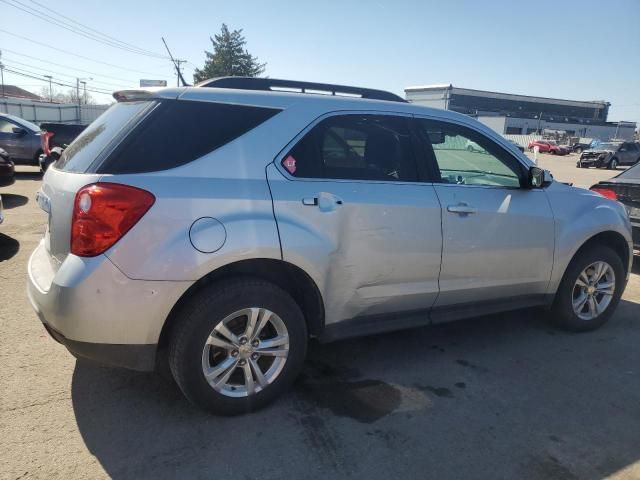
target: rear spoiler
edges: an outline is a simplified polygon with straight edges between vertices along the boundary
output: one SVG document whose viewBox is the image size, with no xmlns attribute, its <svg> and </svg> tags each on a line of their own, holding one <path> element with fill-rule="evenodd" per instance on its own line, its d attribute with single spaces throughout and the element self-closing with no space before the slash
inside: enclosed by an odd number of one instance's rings
<svg viewBox="0 0 640 480">
<path fill-rule="evenodd" d="M 147 90 L 121 90 L 113 93 L 114 99 L 118 102 L 149 100 L 155 96 L 154 92 Z"/>
</svg>

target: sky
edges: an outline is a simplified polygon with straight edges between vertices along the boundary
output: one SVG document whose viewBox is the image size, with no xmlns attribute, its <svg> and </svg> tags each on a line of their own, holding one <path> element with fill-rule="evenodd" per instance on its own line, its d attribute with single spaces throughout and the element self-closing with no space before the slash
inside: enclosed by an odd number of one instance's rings
<svg viewBox="0 0 640 480">
<path fill-rule="evenodd" d="M 223 21 L 231 29 L 243 29 L 249 51 L 267 64 L 265 75 L 272 77 L 352 85 L 389 90 L 403 96 L 406 86 L 450 83 L 459 87 L 577 100 L 605 100 L 611 102 L 609 120 L 640 121 L 640 0 L 554 0 L 539 0 L 535 2 L 451 0 L 359 1 L 352 0 L 313 2 L 283 0 L 230 2 L 215 0 L 193 0 L 185 3 L 144 0 L 77 1 L 65 0 L 0 0 L 0 48 L 5 66 L 4 81 L 39 93 L 48 83 L 41 76 L 51 74 L 54 82 L 76 84 L 76 77 L 84 78 L 88 89 L 107 91 L 138 86 L 139 79 L 165 79 L 175 86 L 176 79 L 160 37 L 164 36 L 175 57 L 187 60 L 184 71 L 186 81 L 191 82 L 194 68 L 203 66 L 205 50 L 211 50 L 209 37 L 218 32 Z M 78 29 L 77 23 L 153 55 L 148 56 L 100 43 L 51 23 L 50 17 Z M 98 102 L 110 102 L 109 94 L 91 93 Z M 33 75 L 37 80 L 7 72 L 7 68 Z"/>
</svg>

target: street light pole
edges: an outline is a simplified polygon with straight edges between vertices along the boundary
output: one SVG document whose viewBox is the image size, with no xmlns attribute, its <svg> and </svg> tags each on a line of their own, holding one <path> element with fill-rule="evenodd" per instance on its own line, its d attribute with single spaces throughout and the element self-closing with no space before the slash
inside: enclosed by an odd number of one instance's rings
<svg viewBox="0 0 640 480">
<path fill-rule="evenodd" d="M 45 75 L 43 76 L 49 80 L 49 88 L 50 98 L 50 102 L 52 102 L 52 76 L 50 75 Z"/>
<path fill-rule="evenodd" d="M 86 81 L 82 81 L 84 92 L 83 94 L 84 98 L 84 102 L 85 106 L 87 104 L 87 100 Z"/>
</svg>

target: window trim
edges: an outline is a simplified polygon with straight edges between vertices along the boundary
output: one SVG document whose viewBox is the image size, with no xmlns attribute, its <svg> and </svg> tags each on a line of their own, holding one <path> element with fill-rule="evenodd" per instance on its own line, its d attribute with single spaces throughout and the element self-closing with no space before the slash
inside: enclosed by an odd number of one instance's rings
<svg viewBox="0 0 640 480">
<path fill-rule="evenodd" d="M 427 166 L 426 170 L 429 175 L 429 182 L 435 185 L 439 185 L 457 187 L 466 187 L 517 190 L 529 190 L 527 183 L 527 176 L 530 166 L 525 163 L 517 156 L 513 154 L 502 140 L 507 141 L 500 138 L 496 139 L 472 125 L 452 119 L 446 119 L 441 117 L 413 114 L 415 134 L 424 151 L 424 159 Z M 435 154 L 431 145 L 427 145 L 425 141 L 418 135 L 418 120 L 435 121 L 467 129 L 481 136 L 488 141 L 496 145 L 514 164 L 518 166 L 520 171 L 518 176 L 520 185 L 519 187 L 492 185 L 471 185 L 463 184 L 457 185 L 442 182 L 440 170 Z"/>
<path fill-rule="evenodd" d="M 369 184 L 376 184 L 413 185 L 426 183 L 422 179 L 418 159 L 420 152 L 417 150 L 414 138 L 413 123 L 413 114 L 405 112 L 370 110 L 338 110 L 325 113 L 317 117 L 302 130 L 277 154 L 272 162 L 278 171 L 289 181 L 316 182 L 362 183 Z M 282 161 L 303 138 L 320 123 L 328 118 L 339 116 L 350 116 L 353 115 L 373 115 L 382 116 L 401 117 L 406 120 L 410 138 L 412 159 L 417 173 L 417 181 L 397 180 L 375 180 L 353 179 L 298 177 L 291 175 L 282 165 Z"/>
</svg>

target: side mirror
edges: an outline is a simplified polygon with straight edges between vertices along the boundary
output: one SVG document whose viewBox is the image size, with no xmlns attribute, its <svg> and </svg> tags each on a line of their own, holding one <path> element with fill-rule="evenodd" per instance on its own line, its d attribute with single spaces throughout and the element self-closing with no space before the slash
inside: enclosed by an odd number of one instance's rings
<svg viewBox="0 0 640 480">
<path fill-rule="evenodd" d="M 529 169 L 529 188 L 543 188 L 551 184 L 553 180 L 553 177 L 549 171 L 535 166 Z"/>
<path fill-rule="evenodd" d="M 25 129 L 20 127 L 13 127 L 12 129 L 13 133 L 19 136 L 22 136 L 26 134 L 27 133 Z"/>
</svg>

